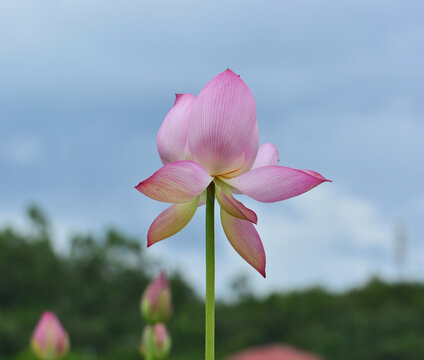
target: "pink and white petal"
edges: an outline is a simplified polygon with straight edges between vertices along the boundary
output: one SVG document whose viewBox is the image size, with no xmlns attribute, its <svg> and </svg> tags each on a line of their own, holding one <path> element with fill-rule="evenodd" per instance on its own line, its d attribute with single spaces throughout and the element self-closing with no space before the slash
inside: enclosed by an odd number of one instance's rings
<svg viewBox="0 0 424 360">
<path fill-rule="evenodd" d="M 256 200 L 267 203 L 284 200 L 304 193 L 324 182 L 330 181 L 318 173 L 310 170 L 301 170 L 287 167 L 277 166 L 264 166 L 249 171 L 233 179 L 222 179 L 228 184 L 235 188 L 240 192 L 247 195 Z"/>
<path fill-rule="evenodd" d="M 221 222 L 226 236 L 230 243 L 240 256 L 259 272 L 264 277 L 266 277 L 265 267 L 266 265 L 266 258 L 264 248 L 261 240 L 254 226 L 251 222 L 234 217 L 229 214 L 221 207 Z"/>
<path fill-rule="evenodd" d="M 164 164 L 174 161 L 187 159 L 187 133 L 189 122 L 189 115 L 196 98 L 191 94 L 176 94 L 176 99 L 173 107 L 166 116 L 159 130 L 157 138 L 157 145 L 159 154 L 161 159 Z"/>
<path fill-rule="evenodd" d="M 253 95 L 247 86 L 240 77 L 230 70 L 226 71 L 213 78 L 205 87 L 198 96 L 192 108 L 190 115 L 190 122 L 187 142 L 193 160 L 201 164 L 213 175 L 222 175 L 238 171 L 246 166 L 250 166 L 256 157 L 258 146 L 258 136 L 256 116 L 256 107 Z"/>
<path fill-rule="evenodd" d="M 135 188 L 145 195 L 155 200 L 172 203 L 183 203 L 192 200 L 203 192 L 212 180 L 212 178 L 206 170 L 200 165 L 192 161 L 174 161 L 165 165 L 150 177 L 137 185 Z"/>
<path fill-rule="evenodd" d="M 181 230 L 188 224 L 194 215 L 198 207 L 199 201 L 199 196 L 191 201 L 184 203 L 171 205 L 154 220 L 149 229 L 147 237 L 148 242 L 147 245 L 148 247 L 179 232 Z"/>
<path fill-rule="evenodd" d="M 198 205 L 199 207 L 204 205 L 206 204 L 207 190 L 203 191 L 200 195 L 199 203 Z"/>
<path fill-rule="evenodd" d="M 233 178 L 238 176 L 244 173 L 249 170 L 252 166 L 255 160 L 257 152 L 258 152 L 259 136 L 259 132 L 257 124 L 256 125 L 255 130 L 253 136 L 251 137 L 255 139 L 255 141 L 250 142 L 248 148 L 247 146 L 244 155 L 244 162 L 242 166 L 236 170 L 234 171 L 219 175 L 225 178 Z"/>
<path fill-rule="evenodd" d="M 216 197 L 221 207 L 229 214 L 235 217 L 252 222 L 252 223 L 257 224 L 257 217 L 256 213 L 245 206 L 239 201 L 235 199 L 229 191 L 226 191 L 219 186 L 216 186 Z"/>
<path fill-rule="evenodd" d="M 270 143 L 264 143 L 259 149 L 254 163 L 253 164 L 251 169 L 255 169 L 256 168 L 265 166 L 278 165 L 279 158 L 279 154 L 277 149 L 276 146 Z"/>
</svg>

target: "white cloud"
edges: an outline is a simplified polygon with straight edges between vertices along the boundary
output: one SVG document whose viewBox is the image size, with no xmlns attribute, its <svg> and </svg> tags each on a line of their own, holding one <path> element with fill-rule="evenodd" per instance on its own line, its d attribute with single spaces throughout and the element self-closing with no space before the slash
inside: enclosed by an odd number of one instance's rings
<svg viewBox="0 0 424 360">
<path fill-rule="evenodd" d="M 318 284 L 326 285 L 336 289 L 344 288 L 365 280 L 373 274 L 391 275 L 392 243 L 392 224 L 386 220 L 374 204 L 344 192 L 333 184 L 323 186 L 303 196 L 289 201 L 275 210 L 261 206 L 259 230 L 267 253 L 267 270 L 268 278 L 263 282 L 255 281 L 262 293 L 277 288 L 287 288 Z"/>
<path fill-rule="evenodd" d="M 5 142 L 0 148 L 0 159 L 16 165 L 24 167 L 32 165 L 42 160 L 45 152 L 45 147 L 43 142 L 41 139 L 31 135 L 32 136 L 22 136 Z"/>
</svg>

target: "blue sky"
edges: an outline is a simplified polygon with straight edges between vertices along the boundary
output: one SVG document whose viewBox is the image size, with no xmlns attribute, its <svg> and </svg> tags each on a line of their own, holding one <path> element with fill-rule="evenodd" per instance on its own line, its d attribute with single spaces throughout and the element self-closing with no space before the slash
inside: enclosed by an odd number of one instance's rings
<svg viewBox="0 0 424 360">
<path fill-rule="evenodd" d="M 408 248 L 405 272 L 410 278 L 421 278 L 424 268 L 423 218 L 424 214 L 423 166 L 424 136 L 424 50 L 424 3 L 420 1 L 247 1 L 205 2 L 191 1 L 68 1 L 43 3 L 17 0 L 0 2 L 0 223 L 19 222 L 28 202 L 38 202 L 52 218 L 58 238 L 57 248 L 66 249 L 66 235 L 76 231 L 99 231 L 108 225 L 116 225 L 143 240 L 151 222 L 166 206 L 139 195 L 132 187 L 161 166 L 155 143 L 157 130 L 174 100 L 174 93 L 190 92 L 196 95 L 212 77 L 229 67 L 242 76 L 256 98 L 261 143 L 272 142 L 279 148 L 281 165 L 317 170 L 333 180 L 298 198 L 275 204 L 262 204 L 244 199 L 259 215 L 258 227 L 267 253 L 267 280 L 263 279 L 233 252 L 217 224 L 217 288 L 224 295 L 230 280 L 235 274 L 246 274 L 258 292 L 320 284 L 336 289 L 357 285 L 375 273 L 392 279 L 397 275 L 393 259 L 393 227 L 402 218 L 407 226 Z M 163 262 L 165 267 L 183 269 L 200 291 L 203 287 L 203 208 L 188 227 L 173 238 L 153 246 L 148 251 Z"/>
</svg>

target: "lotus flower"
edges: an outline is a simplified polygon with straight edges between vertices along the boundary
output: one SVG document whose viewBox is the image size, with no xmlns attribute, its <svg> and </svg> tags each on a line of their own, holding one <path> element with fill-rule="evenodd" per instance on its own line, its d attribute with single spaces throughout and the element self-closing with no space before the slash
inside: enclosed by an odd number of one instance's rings
<svg viewBox="0 0 424 360">
<path fill-rule="evenodd" d="M 157 323 L 166 322 L 169 318 L 172 312 L 172 306 L 171 293 L 168 281 L 164 272 L 161 272 L 152 283 L 151 282 L 144 292 L 142 297 L 141 306 L 142 315 L 148 323 Z"/>
<path fill-rule="evenodd" d="M 170 351 L 171 347 L 171 339 L 166 328 L 164 324 L 159 323 L 154 325 L 147 325 L 143 332 L 142 337 L 142 342 L 140 347 L 140 351 L 142 355 L 147 357 L 147 354 L 150 348 L 154 359 L 162 359 L 166 358 Z"/>
<path fill-rule="evenodd" d="M 65 330 L 54 313 L 50 312 L 44 312 L 41 317 L 35 329 L 31 339 L 31 346 L 34 353 L 42 360 L 55 360 L 60 358 L 67 353 L 69 346 L 69 339 Z"/>
<path fill-rule="evenodd" d="M 148 247 L 177 233 L 187 225 L 194 215 L 198 207 L 205 203 L 206 189 L 211 182 L 215 182 L 217 199 L 221 207 L 221 222 L 227 238 L 238 254 L 265 277 L 265 254 L 262 242 L 254 226 L 257 222 L 257 215 L 234 198 L 233 194 L 244 194 L 258 201 L 267 203 L 285 200 L 303 193 L 328 180 L 318 173 L 310 170 L 300 170 L 288 167 L 278 166 L 278 152 L 275 146 L 267 142 L 258 149 L 259 137 L 256 115 L 256 107 L 253 95 L 242 79 L 229 69 L 212 79 L 199 94 L 197 98 L 190 94 L 177 94 L 175 104 L 166 117 L 157 135 L 157 146 L 163 165 L 157 172 L 137 185 L 136 189 L 152 199 L 173 204 L 158 216 L 153 222 L 148 232 Z"/>
</svg>

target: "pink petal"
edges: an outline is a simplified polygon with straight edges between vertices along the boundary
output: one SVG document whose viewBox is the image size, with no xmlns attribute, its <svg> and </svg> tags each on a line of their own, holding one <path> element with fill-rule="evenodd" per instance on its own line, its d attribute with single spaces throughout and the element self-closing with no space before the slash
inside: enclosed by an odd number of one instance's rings
<svg viewBox="0 0 424 360">
<path fill-rule="evenodd" d="M 213 175 L 223 175 L 228 174 L 230 178 L 232 173 L 241 173 L 250 168 L 254 161 L 258 147 L 258 134 L 256 118 L 256 107 L 253 95 L 242 79 L 230 70 L 226 70 L 211 80 L 200 93 L 193 106 L 190 115 L 190 126 L 187 141 L 193 159 L 203 165 Z"/>
<path fill-rule="evenodd" d="M 159 201 L 173 203 L 183 203 L 192 200 L 203 192 L 212 180 L 211 176 L 208 173 L 202 166 L 192 161 L 175 161 L 165 165 L 150 177 L 136 186 L 136 189 L 151 198 Z"/>
<path fill-rule="evenodd" d="M 202 206 L 206 204 L 207 190 L 206 190 L 200 194 L 200 197 L 198 207 Z"/>
<path fill-rule="evenodd" d="M 147 237 L 148 242 L 147 246 L 149 247 L 155 243 L 167 238 L 175 234 L 184 228 L 190 221 L 194 215 L 197 209 L 199 201 L 199 196 L 189 202 L 171 205 L 155 219 L 149 229 Z"/>
<path fill-rule="evenodd" d="M 310 190 L 323 182 L 330 181 L 314 171 L 308 170 L 300 170 L 287 167 L 277 166 L 265 166 L 248 171 L 236 178 L 225 180 L 226 183 L 232 186 L 242 193 L 247 195 L 258 201 L 265 202 L 274 202 L 284 200 L 301 194 Z"/>
<path fill-rule="evenodd" d="M 226 191 L 219 186 L 216 186 L 216 196 L 218 201 L 220 205 L 226 212 L 235 217 L 252 222 L 257 224 L 257 216 L 255 212 L 251 210 L 246 207 L 239 201 L 235 199 L 229 191 Z"/>
<path fill-rule="evenodd" d="M 163 163 L 165 164 L 169 162 L 186 159 L 187 131 L 189 123 L 189 116 L 192 106 L 195 101 L 195 97 L 191 94 L 177 94 L 174 106 L 168 113 L 159 130 L 157 138 L 157 145 L 160 157 Z"/>
<path fill-rule="evenodd" d="M 169 341 L 170 337 L 168 333 L 167 329 L 165 325 L 161 323 L 154 325 L 155 340 L 156 340 L 159 346 L 161 346 L 167 341 Z"/>
<path fill-rule="evenodd" d="M 253 224 L 248 221 L 239 219 L 230 215 L 221 207 L 221 222 L 225 233 L 230 243 L 240 256 L 252 266 L 264 277 L 266 277 L 265 271 L 266 259 L 264 248 L 260 238 Z"/>
<path fill-rule="evenodd" d="M 251 169 L 254 169 L 260 167 L 274 165 L 278 165 L 279 158 L 279 154 L 277 149 L 273 144 L 269 143 L 265 143 L 259 148 L 254 164 L 253 164 Z"/>
<path fill-rule="evenodd" d="M 170 291 L 170 288 L 168 280 L 165 272 L 161 271 L 159 275 L 150 283 L 149 284 L 145 290 L 142 296 L 142 301 L 145 300 L 149 301 L 152 305 L 157 305 L 160 295 L 162 292 L 166 292 Z"/>
</svg>

